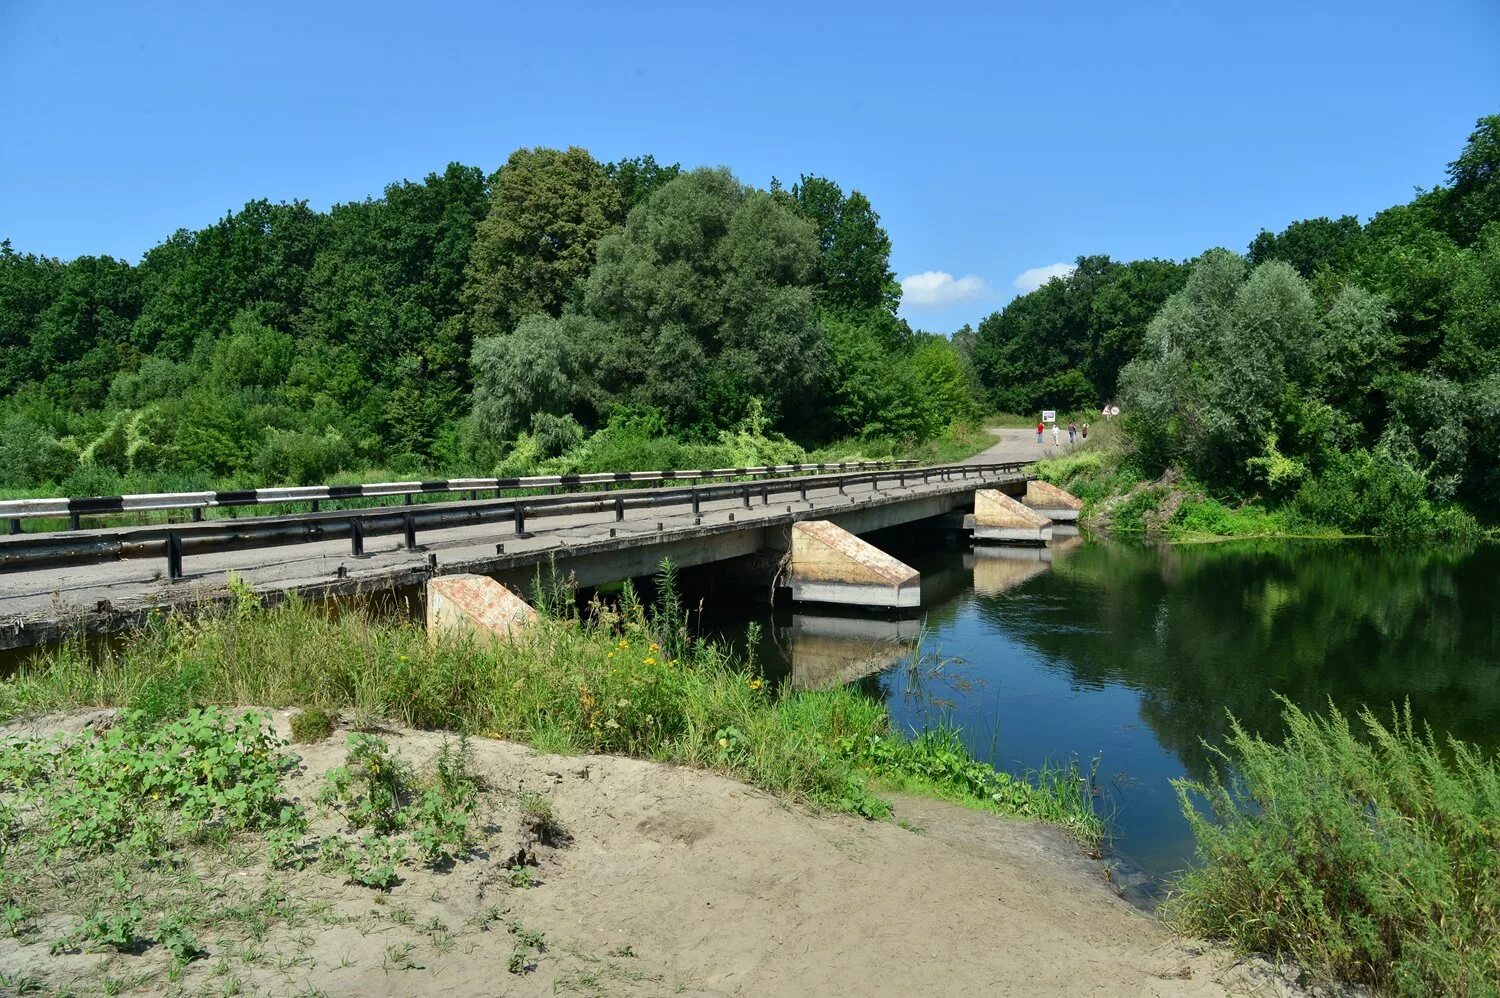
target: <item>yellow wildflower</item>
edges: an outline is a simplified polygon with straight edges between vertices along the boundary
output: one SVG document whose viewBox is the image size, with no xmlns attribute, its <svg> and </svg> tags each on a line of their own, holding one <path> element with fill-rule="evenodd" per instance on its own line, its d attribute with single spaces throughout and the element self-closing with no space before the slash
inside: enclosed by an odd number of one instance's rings
<svg viewBox="0 0 1500 998">
<path fill-rule="evenodd" d="M 728 748 L 729 742 L 727 738 L 719 738 L 719 744 L 721 748 Z"/>
</svg>

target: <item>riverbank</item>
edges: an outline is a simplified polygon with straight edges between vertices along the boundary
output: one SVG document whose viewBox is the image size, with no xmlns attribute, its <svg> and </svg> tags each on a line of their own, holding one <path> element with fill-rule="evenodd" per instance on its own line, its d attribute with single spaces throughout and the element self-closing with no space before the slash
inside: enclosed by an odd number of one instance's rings
<svg viewBox="0 0 1500 998">
<path fill-rule="evenodd" d="M 278 805 L 306 812 L 298 837 L 308 863 L 301 871 L 271 863 L 273 832 L 251 828 L 213 837 L 165 826 L 166 844 L 189 843 L 167 867 L 123 850 L 72 856 L 72 862 L 30 881 L 22 848 L 7 856 L 12 937 L 0 939 L 0 983 L 12 989 L 246 994 L 493 994 L 936 995 L 989 993 L 1214 995 L 1287 993 L 1286 985 L 1261 963 L 1236 961 L 1225 950 L 1185 942 L 1114 896 L 1058 830 L 914 797 L 896 797 L 893 823 L 811 811 L 714 773 L 609 755 L 548 755 L 508 742 L 475 737 L 458 767 L 454 739 L 441 733 L 386 726 L 371 731 L 413 784 L 431 777 L 446 756 L 450 782 L 475 786 L 466 839 L 451 862 L 427 863 L 418 847 L 420 822 L 389 833 L 351 828 L 352 809 L 327 794 L 330 774 L 361 772 L 348 756 L 348 716 L 326 737 L 280 749 L 294 766 L 280 778 Z M 110 711 L 89 710 L 6 727 L 11 738 L 61 733 L 92 740 L 131 722 Z M 412 840 L 384 888 L 361 885 L 333 857 L 400 837 Z M 268 724 L 278 738 L 290 738 L 295 711 L 275 710 Z"/>
<path fill-rule="evenodd" d="M 1045 456 L 1032 469 L 1039 477 L 1072 493 L 1086 502 L 1079 522 L 1086 527 L 1120 533 L 1137 533 L 1176 540 L 1208 540 L 1233 537 L 1322 538 L 1326 539 L 1383 536 L 1451 541 L 1500 536 L 1500 530 L 1483 528 L 1472 514 L 1455 505 L 1429 502 L 1414 479 L 1396 479 L 1380 468 L 1347 469 L 1333 480 L 1310 482 L 1292 497 L 1276 500 L 1220 496 L 1172 468 L 1154 476 L 1143 473 L 1117 426 L 1106 426 L 1088 444 Z"/>
</svg>

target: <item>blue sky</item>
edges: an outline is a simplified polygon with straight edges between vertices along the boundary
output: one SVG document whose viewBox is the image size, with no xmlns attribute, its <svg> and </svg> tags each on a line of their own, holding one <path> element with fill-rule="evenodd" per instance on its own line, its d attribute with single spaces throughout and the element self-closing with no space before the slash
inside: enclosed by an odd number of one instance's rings
<svg viewBox="0 0 1500 998">
<path fill-rule="evenodd" d="M 1241 249 L 1258 230 L 1312 215 L 1369 214 L 1439 182 L 1477 116 L 1500 111 L 1500 2 L 1493 0 L 1214 3 L 1137 0 L 964 4 L 447 4 L 104 4 L 0 0 L 0 234 L 20 250 L 64 257 L 103 252 L 133 260 L 178 227 L 201 227 L 253 198 L 306 198 L 316 207 L 378 194 L 386 183 L 440 169 L 452 159 L 493 169 L 516 146 L 580 144 L 603 160 L 651 152 L 661 161 L 729 166 L 751 184 L 818 172 L 869 195 L 894 240 L 893 264 L 909 290 L 902 312 L 918 327 L 947 331 L 998 308 L 1024 284 L 1083 253 L 1184 258 L 1215 244 Z"/>
</svg>

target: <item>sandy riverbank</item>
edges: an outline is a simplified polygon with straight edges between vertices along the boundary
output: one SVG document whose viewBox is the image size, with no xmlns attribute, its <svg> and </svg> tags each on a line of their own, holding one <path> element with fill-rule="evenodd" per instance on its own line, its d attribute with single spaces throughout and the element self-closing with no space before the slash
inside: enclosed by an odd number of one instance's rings
<svg viewBox="0 0 1500 998">
<path fill-rule="evenodd" d="M 601 994 L 821 995 L 1131 994 L 1190 995 L 1280 992 L 1283 985 L 1259 964 L 1238 962 L 1222 950 L 1187 943 L 1115 896 L 1069 838 L 1053 829 L 920 799 L 898 799 L 898 824 L 814 814 L 717 775 L 617 757 L 543 755 L 512 743 L 476 739 L 473 765 L 485 782 L 479 850 L 447 872 L 402 868 L 402 882 L 386 894 L 310 869 L 296 874 L 222 863 L 204 880 L 232 894 L 276 888 L 290 917 L 271 919 L 253 941 L 234 923 L 172 982 L 161 946 L 133 954 L 80 952 L 50 956 L 46 941 L 0 940 L 0 972 L 13 982 L 29 976 L 51 989 L 97 990 L 104 975 L 142 993 L 390 995 Z M 344 731 L 320 743 L 290 746 L 302 763 L 286 787 L 310 808 L 326 773 L 345 759 Z M 546 794 L 572 842 L 548 846 L 523 837 L 516 804 L 526 791 Z M 385 731 L 394 750 L 419 767 L 430 763 L 444 739 L 438 732 Z M 109 717 L 97 711 L 7 728 L 10 735 L 86 727 Z M 546 937 L 521 974 L 510 971 L 516 924 Z M 524 850 L 533 885 L 516 887 L 511 871 Z M 277 710 L 273 722 L 285 733 L 289 713 Z"/>
</svg>

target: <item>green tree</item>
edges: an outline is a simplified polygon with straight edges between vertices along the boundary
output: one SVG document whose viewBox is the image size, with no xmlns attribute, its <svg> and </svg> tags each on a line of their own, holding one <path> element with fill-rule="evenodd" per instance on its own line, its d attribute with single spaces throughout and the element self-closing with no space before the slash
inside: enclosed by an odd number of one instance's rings
<svg viewBox="0 0 1500 998">
<path fill-rule="evenodd" d="M 653 155 L 648 155 L 623 159 L 605 166 L 605 171 L 617 188 L 623 211 L 627 213 L 637 205 L 643 203 L 658 190 L 681 173 L 680 164 L 676 163 L 666 166 L 659 165 Z"/>
<path fill-rule="evenodd" d="M 469 325 L 475 338 L 511 332 L 523 317 L 534 314 L 559 316 L 567 303 L 576 300 L 594 263 L 599 240 L 619 224 L 623 212 L 619 190 L 604 167 L 582 148 L 571 147 L 565 151 L 544 148 L 516 150 L 499 170 L 491 184 L 491 204 L 487 216 L 478 224 L 467 267 L 465 297 Z"/>
<path fill-rule="evenodd" d="M 472 415 L 478 437 L 493 444 L 502 444 L 531 426 L 539 413 L 557 417 L 588 411 L 591 400 L 589 386 L 597 361 L 595 350 L 605 332 L 589 317 L 569 314 L 559 319 L 541 315 L 528 316 L 511 335 L 488 337 L 475 342 L 473 354 L 474 387 Z"/>
<path fill-rule="evenodd" d="M 632 212 L 623 230 L 603 238 L 583 306 L 601 327 L 598 375 L 603 392 L 622 404 L 658 408 L 674 429 L 706 433 L 736 425 L 759 397 L 773 419 L 785 420 L 804 410 L 824 368 L 824 342 L 814 303 L 813 281 L 817 259 L 817 241 L 810 225 L 768 193 L 743 186 L 726 170 L 699 169 L 678 176 Z"/>
<path fill-rule="evenodd" d="M 1448 231 L 1465 246 L 1475 240 L 1486 225 L 1500 220 L 1500 114 L 1480 118 L 1457 159 L 1448 165 L 1447 174 L 1450 186 L 1446 194 L 1443 213 Z"/>
<path fill-rule="evenodd" d="M 845 197 L 838 183 L 826 178 L 804 175 L 790 192 L 791 201 L 816 228 L 820 255 L 817 277 L 825 305 L 832 310 L 845 314 L 882 310 L 894 315 L 899 305 L 901 290 L 889 265 L 891 242 L 869 200 L 857 190 Z"/>
<path fill-rule="evenodd" d="M 1280 234 L 1262 230 L 1249 245 L 1247 257 L 1252 266 L 1275 260 L 1289 263 L 1305 278 L 1312 278 L 1319 269 L 1325 267 L 1340 271 L 1346 268 L 1358 250 L 1365 233 L 1357 217 L 1346 215 L 1335 220 L 1323 217 L 1292 222 Z"/>
</svg>

